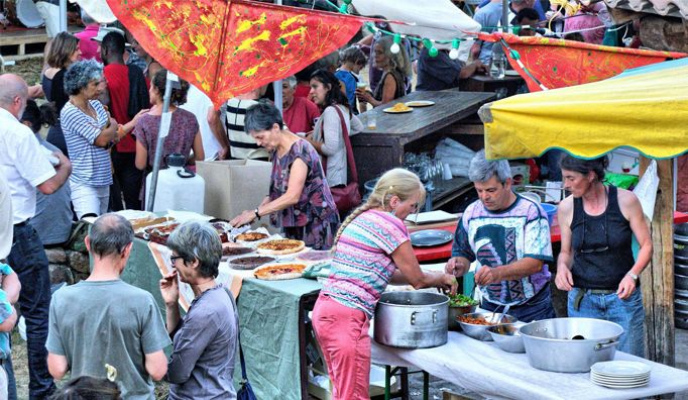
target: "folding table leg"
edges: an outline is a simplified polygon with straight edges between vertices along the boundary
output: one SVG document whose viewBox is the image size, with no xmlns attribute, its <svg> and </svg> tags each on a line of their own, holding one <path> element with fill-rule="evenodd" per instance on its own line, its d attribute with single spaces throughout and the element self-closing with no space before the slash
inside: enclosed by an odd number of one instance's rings
<svg viewBox="0 0 688 400">
<path fill-rule="evenodd" d="M 429 400 L 429 375 L 426 371 L 422 371 L 423 377 L 423 399 L 425 400 Z"/>
<path fill-rule="evenodd" d="M 389 365 L 385 365 L 385 400 L 390 400 L 391 396 L 391 366 Z"/>
</svg>

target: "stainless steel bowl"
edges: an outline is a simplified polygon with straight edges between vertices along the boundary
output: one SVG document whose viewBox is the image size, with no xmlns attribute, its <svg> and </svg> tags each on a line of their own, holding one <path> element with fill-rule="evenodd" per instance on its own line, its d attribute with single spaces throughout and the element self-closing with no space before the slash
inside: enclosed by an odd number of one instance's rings
<svg viewBox="0 0 688 400">
<path fill-rule="evenodd" d="M 501 324 L 496 326 L 490 326 L 487 330 L 488 332 L 499 348 L 507 352 L 514 353 L 525 353 L 525 346 L 522 338 L 519 332 L 519 328 L 513 325 L 508 325 Z"/>
<path fill-rule="evenodd" d="M 487 330 L 490 326 L 497 326 L 497 323 L 486 325 L 467 323 L 461 320 L 462 317 L 467 317 L 490 321 L 497 321 L 502 317 L 499 325 L 508 324 L 512 324 L 518 321 L 515 317 L 507 314 L 487 312 L 479 312 L 475 313 L 470 313 L 457 317 L 457 320 L 463 331 L 468 336 L 478 340 L 487 341 L 493 340 Z"/>
<path fill-rule="evenodd" d="M 459 324 L 457 320 L 458 317 L 469 313 L 474 313 L 478 305 L 470 305 L 472 306 L 454 307 L 449 307 L 448 328 L 452 331 L 458 331 L 461 329 Z"/>
<path fill-rule="evenodd" d="M 524 342 L 528 359 L 531 366 L 538 369 L 555 372 L 578 373 L 588 372 L 593 363 L 612 360 L 621 335 L 625 332 L 620 325 L 609 321 L 589 318 L 555 318 L 532 322 L 519 328 Z"/>
</svg>

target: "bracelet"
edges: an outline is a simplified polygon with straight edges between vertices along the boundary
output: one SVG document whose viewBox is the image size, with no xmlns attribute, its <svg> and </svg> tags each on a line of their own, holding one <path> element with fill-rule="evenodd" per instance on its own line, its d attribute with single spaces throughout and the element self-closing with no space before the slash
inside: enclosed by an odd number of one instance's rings
<svg viewBox="0 0 688 400">
<path fill-rule="evenodd" d="M 629 276 L 636 282 L 638 281 L 639 277 L 639 276 L 629 271 L 627 274 Z"/>
<path fill-rule="evenodd" d="M 261 217 L 259 213 L 259 209 L 257 207 L 254 211 L 255 216 L 258 221 L 259 219 L 260 221 Z"/>
</svg>

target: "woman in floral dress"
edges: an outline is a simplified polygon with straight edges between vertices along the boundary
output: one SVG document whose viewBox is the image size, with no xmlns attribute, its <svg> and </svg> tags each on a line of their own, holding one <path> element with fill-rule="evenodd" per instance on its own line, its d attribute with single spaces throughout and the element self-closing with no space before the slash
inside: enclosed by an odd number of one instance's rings
<svg viewBox="0 0 688 400">
<path fill-rule="evenodd" d="M 272 224 L 282 227 L 284 236 L 293 239 L 303 240 L 307 246 L 320 250 L 329 249 L 332 245 L 339 223 L 338 212 L 330 191 L 318 154 L 311 144 L 284 128 L 284 124 L 280 112 L 271 104 L 262 102 L 248 108 L 245 119 L 245 129 L 256 140 L 257 144 L 265 148 L 272 153 L 271 159 L 273 164 L 269 194 L 255 210 L 246 210 L 230 222 L 234 227 L 250 223 L 266 215 L 270 215 Z"/>
</svg>

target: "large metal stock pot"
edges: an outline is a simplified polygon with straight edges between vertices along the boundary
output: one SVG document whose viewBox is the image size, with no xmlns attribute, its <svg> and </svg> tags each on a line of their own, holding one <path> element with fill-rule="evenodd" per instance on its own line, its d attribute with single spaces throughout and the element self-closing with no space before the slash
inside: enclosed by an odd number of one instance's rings
<svg viewBox="0 0 688 400">
<path fill-rule="evenodd" d="M 532 367 L 543 370 L 556 372 L 577 373 L 588 372 L 594 363 L 604 361 L 609 361 L 613 359 L 619 338 L 624 331 L 620 325 L 607 321 L 589 318 L 555 318 L 529 323 L 520 328 L 529 362 Z"/>
<path fill-rule="evenodd" d="M 449 298 L 441 294 L 425 292 L 388 292 L 382 294 L 375 311 L 374 328 L 374 338 L 376 342 L 385 345 L 410 349 L 435 347 L 445 344 L 448 339 L 448 308 Z"/>
</svg>

